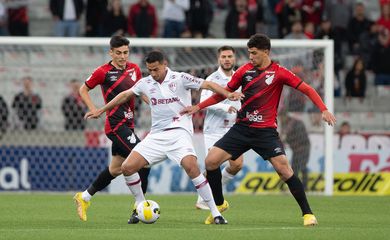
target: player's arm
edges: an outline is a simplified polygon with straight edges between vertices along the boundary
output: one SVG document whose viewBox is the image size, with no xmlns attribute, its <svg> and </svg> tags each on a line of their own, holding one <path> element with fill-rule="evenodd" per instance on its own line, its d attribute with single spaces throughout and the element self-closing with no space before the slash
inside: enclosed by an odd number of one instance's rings
<svg viewBox="0 0 390 240">
<path fill-rule="evenodd" d="M 319 95 L 318 94 L 312 87 L 304 82 L 301 82 L 301 83 L 296 89 L 300 91 L 310 98 L 313 103 L 319 108 L 322 113 L 322 119 L 326 122 L 331 126 L 334 126 L 336 120 L 334 116 L 331 112 L 329 112 L 326 106 Z"/>
<path fill-rule="evenodd" d="M 134 97 L 134 91 L 133 93 L 132 89 L 127 89 L 129 90 L 124 91 L 119 94 L 113 99 L 108 103 L 101 108 L 94 111 L 90 111 L 86 113 L 84 118 L 86 119 L 93 118 L 99 118 L 101 114 L 112 109 L 117 106 L 122 104 L 130 100 L 133 95 Z"/>
<path fill-rule="evenodd" d="M 91 90 L 85 83 L 80 87 L 79 91 L 80 95 L 82 98 L 84 102 L 87 106 L 90 112 L 91 111 L 95 111 L 97 109 L 92 100 L 89 94 L 90 89 Z"/>
<path fill-rule="evenodd" d="M 218 102 L 220 103 L 214 104 L 216 105 L 212 105 L 206 108 L 209 110 L 214 111 L 230 112 L 228 113 L 236 112 L 237 110 L 237 109 L 229 104 Z M 201 102 L 205 100 L 209 97 L 212 96 L 213 92 L 208 90 L 203 90 L 201 93 L 200 102 Z"/>
<path fill-rule="evenodd" d="M 224 88 L 222 87 L 218 84 L 214 82 L 210 81 L 203 81 L 203 82 L 200 87 L 201 89 L 205 89 L 210 90 L 217 94 L 221 96 L 220 100 L 217 102 L 219 102 L 227 98 L 230 100 L 234 101 L 241 100 L 243 95 L 242 93 L 234 92 L 233 92 L 228 88 Z"/>
</svg>

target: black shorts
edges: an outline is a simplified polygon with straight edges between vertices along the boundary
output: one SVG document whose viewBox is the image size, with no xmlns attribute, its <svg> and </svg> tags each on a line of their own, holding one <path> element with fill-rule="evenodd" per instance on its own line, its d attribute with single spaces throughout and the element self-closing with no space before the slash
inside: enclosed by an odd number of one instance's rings
<svg viewBox="0 0 390 240">
<path fill-rule="evenodd" d="M 253 128 L 241 125 L 234 124 L 230 130 L 218 141 L 213 145 L 222 149 L 232 155 L 232 160 L 236 159 L 248 150 L 252 149 L 264 159 L 268 160 L 273 157 L 280 155 L 285 155 L 285 151 L 283 145 L 275 128 Z"/>
<path fill-rule="evenodd" d="M 107 136 L 112 142 L 112 156 L 120 155 L 121 157 L 126 158 L 127 158 L 130 153 L 135 146 L 140 142 L 140 139 L 139 139 L 131 128 L 122 125 L 114 132 L 107 134 Z"/>
</svg>

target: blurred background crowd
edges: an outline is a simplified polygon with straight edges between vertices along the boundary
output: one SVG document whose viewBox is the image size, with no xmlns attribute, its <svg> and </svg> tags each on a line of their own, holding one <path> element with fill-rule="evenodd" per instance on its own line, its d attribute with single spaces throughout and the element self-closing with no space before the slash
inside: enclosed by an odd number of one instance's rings
<svg viewBox="0 0 390 240">
<path fill-rule="evenodd" d="M 390 0 L 0 0 L 0 36 L 45 36 L 68 37 L 107 37 L 118 34 L 130 37 L 155 38 L 236 38 L 245 39 L 257 32 L 267 33 L 272 39 L 334 39 L 334 64 L 335 87 L 334 92 L 336 113 L 344 113 L 343 117 L 351 126 L 352 130 L 360 130 L 362 124 L 361 119 L 368 119 L 373 123 L 369 130 L 390 130 L 390 118 L 386 102 L 390 101 L 390 17 Z M 301 61 L 294 61 L 288 67 L 295 73 L 313 85 L 313 78 L 320 78 L 321 61 L 309 70 Z M 297 112 L 307 110 L 299 103 L 307 101 L 303 96 L 291 94 L 287 99 L 292 107 L 286 110 Z M 208 67 L 200 69 L 186 69 L 185 71 L 204 78 L 216 69 Z M 196 129 L 202 130 L 202 112 L 199 117 L 195 116 L 194 121 Z M 76 85 L 86 79 L 69 79 L 70 88 L 77 89 Z M 75 99 L 67 99 L 71 104 L 82 105 L 74 90 Z M 17 112 L 17 95 L 8 105 Z M 27 120 L 29 127 L 36 128 L 34 121 Z M 18 80 L 28 85 L 30 80 L 24 79 Z M 36 111 L 40 109 L 40 99 L 37 100 Z M 199 101 L 199 95 L 194 94 L 194 102 Z M 65 115 L 68 107 L 62 105 L 62 110 Z M 69 122 L 65 129 L 73 128 Z M 76 129 L 82 129 L 86 126 L 75 126 Z M 321 93 L 323 85 L 316 88 Z M 358 119 L 353 113 L 360 114 Z M 83 111 L 83 106 L 78 110 Z M 79 116 L 77 122 L 81 121 Z"/>
</svg>

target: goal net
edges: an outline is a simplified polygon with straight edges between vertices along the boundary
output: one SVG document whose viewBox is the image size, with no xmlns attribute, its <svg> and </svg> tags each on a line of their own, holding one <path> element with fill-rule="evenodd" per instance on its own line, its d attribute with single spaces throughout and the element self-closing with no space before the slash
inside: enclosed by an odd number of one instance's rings
<svg viewBox="0 0 390 240">
<path fill-rule="evenodd" d="M 109 38 L 22 38 L 2 37 L 0 41 L 0 95 L 4 101 L 1 107 L 0 162 L 0 190 L 22 190 L 67 191 L 85 188 L 107 163 L 110 155 L 109 148 L 110 144 L 103 132 L 104 118 L 94 121 L 85 121 L 81 118 L 86 109 L 80 101 L 66 101 L 67 97 L 73 94 L 95 68 L 110 60 L 108 53 Z M 285 86 L 279 107 L 279 132 L 285 144 L 289 160 L 298 159 L 294 165 L 298 172 L 306 166 L 308 170 L 307 187 L 309 191 L 318 191 L 328 195 L 332 194 L 333 175 L 332 170 L 332 130 L 321 121 L 321 115 L 308 98 L 295 90 Z M 223 45 L 232 45 L 236 50 L 237 66 L 246 63 L 248 59 L 246 40 L 200 39 L 130 39 L 131 51 L 130 60 L 140 65 L 145 77 L 147 73 L 143 61 L 145 53 L 156 48 L 163 50 L 168 57 L 170 68 L 176 71 L 184 71 L 204 78 L 217 69 L 216 49 Z M 333 110 L 333 45 L 331 41 L 273 40 L 271 57 L 299 76 L 318 91 L 331 111 Z M 176 183 L 175 179 L 186 179 L 185 175 L 178 167 L 165 163 L 152 169 L 150 184 L 151 192 L 162 193 L 191 190 L 191 184 L 183 180 Z M 270 165 L 251 151 L 245 155 L 244 168 L 228 186 L 226 191 L 237 191 L 249 172 L 258 172 L 273 173 Z M 141 138 L 148 132 L 150 125 L 150 112 L 148 106 L 139 100 L 136 111 L 136 132 Z M 205 156 L 202 140 L 203 113 L 194 116 L 195 142 L 201 167 Z M 90 92 L 95 103 L 99 106 L 103 105 L 100 89 L 95 89 Z M 249 191 L 255 192 L 255 187 L 261 184 L 261 178 L 246 182 Z M 21 97 L 28 88 L 34 93 L 28 99 Z M 193 103 L 199 102 L 199 93 L 193 92 Z M 161 185 L 164 180 L 170 184 Z M 305 180 L 304 174 L 298 175 Z"/>
</svg>

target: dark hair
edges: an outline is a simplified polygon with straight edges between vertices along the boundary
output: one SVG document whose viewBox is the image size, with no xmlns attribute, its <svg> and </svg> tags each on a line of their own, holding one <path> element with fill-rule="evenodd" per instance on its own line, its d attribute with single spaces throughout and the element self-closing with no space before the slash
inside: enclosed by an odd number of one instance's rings
<svg viewBox="0 0 390 240">
<path fill-rule="evenodd" d="M 117 36 L 113 36 L 110 40 L 110 47 L 111 49 L 116 48 L 123 46 L 129 46 L 129 40 L 126 38 L 122 36 L 116 35 Z"/>
<path fill-rule="evenodd" d="M 161 51 L 157 50 L 154 50 L 148 53 L 147 54 L 145 58 L 145 62 L 148 63 L 152 63 L 157 62 L 162 63 L 166 60 L 165 56 Z"/>
<path fill-rule="evenodd" d="M 231 46 L 226 45 L 222 46 L 219 48 L 218 49 L 218 54 L 219 54 L 223 51 L 231 50 L 234 54 L 235 53 L 235 49 Z"/>
<path fill-rule="evenodd" d="M 247 44 L 248 49 L 249 48 L 253 48 L 254 47 L 261 50 L 269 50 L 271 49 L 271 45 L 269 37 L 264 34 L 260 34 L 258 33 L 251 36 Z"/>
</svg>

